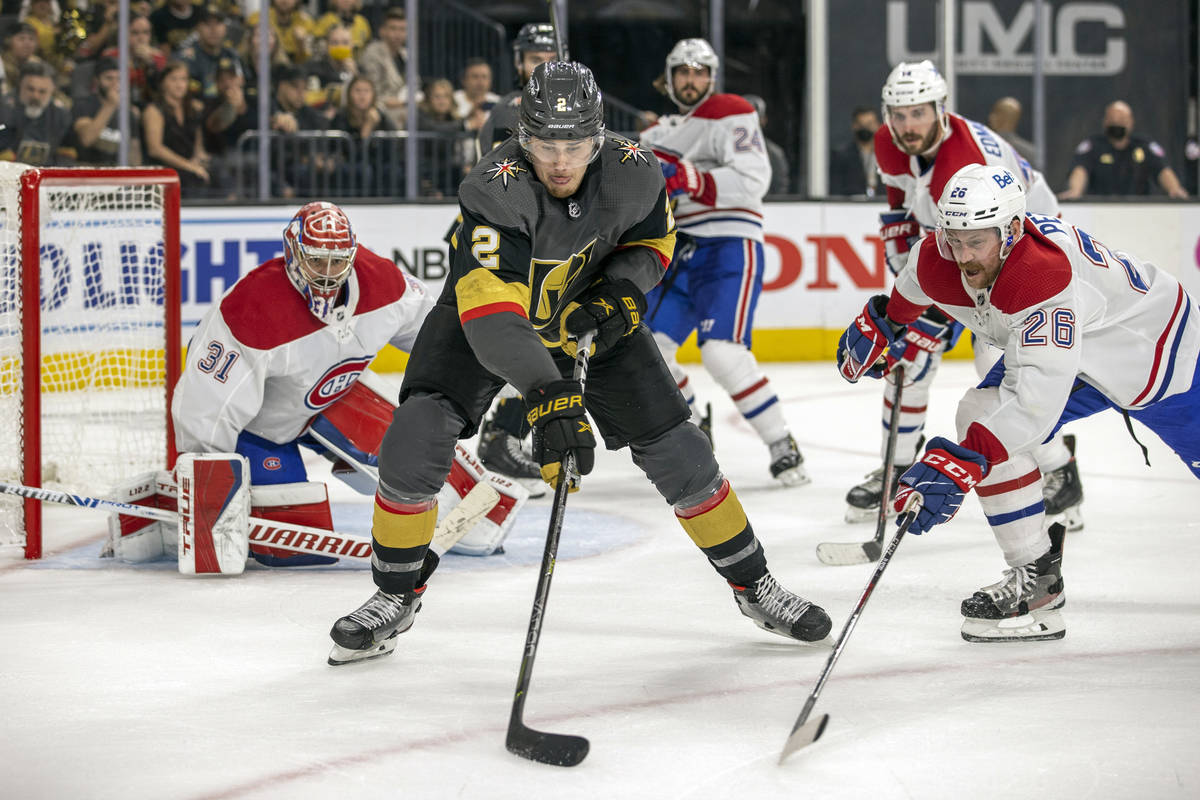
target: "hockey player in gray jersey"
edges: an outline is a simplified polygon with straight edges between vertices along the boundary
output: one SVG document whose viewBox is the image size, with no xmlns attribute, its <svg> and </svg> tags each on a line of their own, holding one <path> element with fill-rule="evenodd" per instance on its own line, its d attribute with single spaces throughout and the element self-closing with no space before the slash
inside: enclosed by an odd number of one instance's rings
<svg viewBox="0 0 1200 800">
<path fill-rule="evenodd" d="M 506 381 L 522 391 L 533 432 L 533 450 L 547 484 L 557 485 L 564 456 L 572 452 L 581 476 L 593 470 L 595 441 L 585 410 L 591 414 L 608 449 L 625 448 L 672 508 L 680 524 L 732 589 L 739 610 L 765 630 L 803 641 L 823 640 L 831 628 L 829 616 L 819 607 L 781 587 L 767 569 L 764 551 L 700 429 L 689 423 L 689 411 L 650 333 L 641 324 L 646 292 L 662 278 L 674 248 L 675 229 L 660 168 L 654 156 L 638 144 L 604 133 L 602 99 L 589 70 L 578 63 L 550 62 L 536 67 L 522 100 L 519 136 L 506 142 L 470 173 L 459 191 L 462 220 L 445 289 L 419 333 L 405 375 L 400 404 L 382 444 L 373 529 L 373 578 L 379 590 L 359 609 L 334 623 L 332 664 L 391 653 L 397 635 L 411 627 L 426 587 L 418 581 L 436 517 L 436 496 L 457 439 L 471 436 L 496 392 Z M 572 375 L 575 336 L 596 331 L 586 390 Z"/>
</svg>

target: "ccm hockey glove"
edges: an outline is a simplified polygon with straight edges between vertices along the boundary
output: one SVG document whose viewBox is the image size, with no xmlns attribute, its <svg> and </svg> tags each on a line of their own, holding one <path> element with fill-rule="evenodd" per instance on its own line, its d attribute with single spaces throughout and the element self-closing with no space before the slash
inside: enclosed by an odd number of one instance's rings
<svg viewBox="0 0 1200 800">
<path fill-rule="evenodd" d="M 933 526 L 950 520 L 958 511 L 965 496 L 988 473 L 988 465 L 984 456 L 942 437 L 936 437 L 928 442 L 924 457 L 901 475 L 893 504 L 896 512 L 902 512 L 911 494 L 918 493 L 921 497 L 921 504 L 909 532 L 919 534 L 929 531 Z"/>
<path fill-rule="evenodd" d="M 618 341 L 634 332 L 640 325 L 646 310 L 646 300 L 644 295 L 632 281 L 625 279 L 612 281 L 604 280 L 594 284 L 576 300 L 581 305 L 569 313 L 565 320 L 566 331 L 577 338 L 592 330 L 596 331 L 594 354 L 598 354 L 614 346 Z"/>
<path fill-rule="evenodd" d="M 921 239 L 920 225 L 910 212 L 899 209 L 880 213 L 880 236 L 884 244 L 886 264 L 893 276 L 898 274 L 906 265 L 911 248 Z"/>
<path fill-rule="evenodd" d="M 562 469 L 562 461 L 568 452 L 574 453 L 577 473 L 581 476 L 590 473 L 594 465 L 595 439 L 585 413 L 581 383 L 576 380 L 556 380 L 531 390 L 525 397 L 528 421 L 533 429 L 532 443 L 533 457 L 541 464 L 541 476 L 550 486 L 556 488 Z M 578 480 L 571 480 L 570 491 L 578 490 Z"/>
<path fill-rule="evenodd" d="M 878 379 L 885 375 L 887 363 L 884 356 L 895 340 L 896 333 L 892 323 L 886 318 L 887 294 L 873 296 L 866 304 L 863 311 L 840 337 L 837 352 L 837 364 L 842 377 L 853 384 L 864 375 Z"/>
</svg>

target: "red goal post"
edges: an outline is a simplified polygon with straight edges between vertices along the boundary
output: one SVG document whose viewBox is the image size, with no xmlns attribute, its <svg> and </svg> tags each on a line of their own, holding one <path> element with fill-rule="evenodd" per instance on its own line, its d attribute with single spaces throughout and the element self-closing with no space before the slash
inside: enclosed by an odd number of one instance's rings
<svg viewBox="0 0 1200 800">
<path fill-rule="evenodd" d="M 180 295 L 179 181 L 174 170 L 153 168 L 37 168 L 3 162 L 0 175 L 0 414 L 16 423 L 0 426 L 0 476 L 32 486 L 59 486 L 73 491 L 106 492 L 123 480 L 148 470 L 170 468 L 175 458 L 170 412 L 171 392 L 181 370 Z M 22 546 L 27 559 L 41 558 L 43 541 L 41 502 L 7 496 L 0 500 L 0 547 Z"/>
</svg>

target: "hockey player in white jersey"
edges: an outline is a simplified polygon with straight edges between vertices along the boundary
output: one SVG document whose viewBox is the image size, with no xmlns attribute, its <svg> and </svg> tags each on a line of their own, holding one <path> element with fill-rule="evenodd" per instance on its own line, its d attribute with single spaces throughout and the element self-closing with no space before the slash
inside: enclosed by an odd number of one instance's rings
<svg viewBox="0 0 1200 800">
<path fill-rule="evenodd" d="M 364 494 L 376 493 L 378 447 L 396 405 L 383 381 L 366 367 L 387 343 L 408 352 L 433 302 L 423 284 L 388 260 L 358 244 L 347 215 L 335 204 L 314 201 L 301 208 L 283 231 L 283 256 L 269 260 L 239 279 L 203 317 L 190 341 L 186 363 L 173 395 L 172 418 L 178 452 L 238 454 L 249 460 L 252 516 L 329 530 L 333 524 L 325 483 L 309 481 L 300 448 L 315 450 L 334 462 L 333 473 Z M 490 481 L 503 497 L 497 508 L 468 535 L 459 551 L 486 554 L 498 546 L 526 492 L 507 481 Z M 256 543 L 250 545 L 252 557 L 269 567 L 331 563 L 335 558 L 290 552 Z M 468 453 L 460 453 L 448 479 L 447 511 L 483 474 Z M 124 536 L 153 534 L 145 529 L 162 523 L 132 522 L 122 518 Z M 131 503 L 145 498 L 121 497 Z"/>
<path fill-rule="evenodd" d="M 683 39 L 676 44 L 666 58 L 664 79 L 667 93 L 682 113 L 661 117 L 640 136 L 660 160 L 678 226 L 678 240 L 673 261 L 662 283 L 648 294 L 646 320 L 696 420 L 711 437 L 711 419 L 698 415 L 694 390 L 676 358 L 677 349 L 695 329 L 704 367 L 731 396 L 737 408 L 769 448 L 771 475 L 787 487 L 808 483 L 802 456 L 789 429 L 775 391 L 750 350 L 753 319 L 763 280 L 763 198 L 770 184 L 771 171 L 755 109 L 740 95 L 714 93 L 719 61 L 710 44 L 702 39 Z"/>
<path fill-rule="evenodd" d="M 946 110 L 947 84 L 930 60 L 900 64 L 892 70 L 882 90 L 884 124 L 875 134 L 875 154 L 882 181 L 886 185 L 890 210 L 881 214 L 881 232 L 889 269 L 894 276 L 905 263 L 911 247 L 936 226 L 936 206 L 950 177 L 967 164 L 1002 165 L 1019 180 L 1028 193 L 1029 211 L 1050 216 L 1058 215 L 1058 202 L 1043 177 L 1008 143 L 984 125 Z M 915 376 L 904 389 L 896 438 L 895 475 L 899 475 L 916 459 L 922 439 L 930 388 L 944 352 L 954 344 L 962 330 L 934 306 L 907 329 L 907 347 L 903 358 L 906 377 Z M 1046 479 L 1048 512 L 1062 517 L 1072 531 L 1083 526 L 1077 507 L 1082 500 L 1082 489 L 1072 452 L 1059 436 L 1038 451 L 1037 458 Z M 847 522 L 875 519 L 879 509 L 883 479 L 881 467 L 847 493 Z M 882 415 L 884 438 L 880 453 L 884 453 L 896 386 L 890 380 L 885 387 Z M 976 342 L 977 365 L 983 375 L 1000 354 Z"/>
<path fill-rule="evenodd" d="M 949 178 L 937 208 L 937 231 L 914 248 L 890 295 L 874 297 L 842 337 L 837 358 L 843 378 L 875 377 L 895 362 L 893 344 L 934 304 L 985 342 L 1003 351 L 1003 356 L 979 386 L 968 391 L 958 406 L 955 438 L 933 437 L 922 459 L 901 475 L 895 505 L 898 510 L 914 491 L 922 504 L 909 532 L 922 533 L 954 516 L 967 492 L 974 489 L 1008 566 L 1003 580 L 978 591 L 962 602 L 963 635 L 969 642 L 1061 638 L 1066 632 L 1058 610 L 1065 602 L 1061 567 L 1063 526 L 1043 527 L 1042 475 L 1033 453 L 1065 423 L 1111 408 L 1150 427 L 1200 478 L 1200 372 L 1200 308 L 1174 277 L 1054 217 L 1026 214 L 1026 192 L 1018 174 L 1001 165 L 968 165 Z"/>
</svg>

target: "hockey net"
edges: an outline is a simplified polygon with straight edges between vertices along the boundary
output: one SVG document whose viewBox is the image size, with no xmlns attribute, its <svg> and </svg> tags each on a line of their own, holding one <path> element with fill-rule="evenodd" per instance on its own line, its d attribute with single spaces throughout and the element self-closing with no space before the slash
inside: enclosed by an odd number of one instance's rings
<svg viewBox="0 0 1200 800">
<path fill-rule="evenodd" d="M 0 418 L 0 481 L 103 495 L 125 478 L 173 464 L 174 451 L 170 420 L 170 392 L 178 376 L 180 359 L 179 288 L 179 186 L 174 171 L 159 169 L 36 168 L 0 162 Z M 41 503 L 0 494 L 0 548 L 22 547 L 27 558 L 40 558 L 42 547 Z"/>
</svg>

